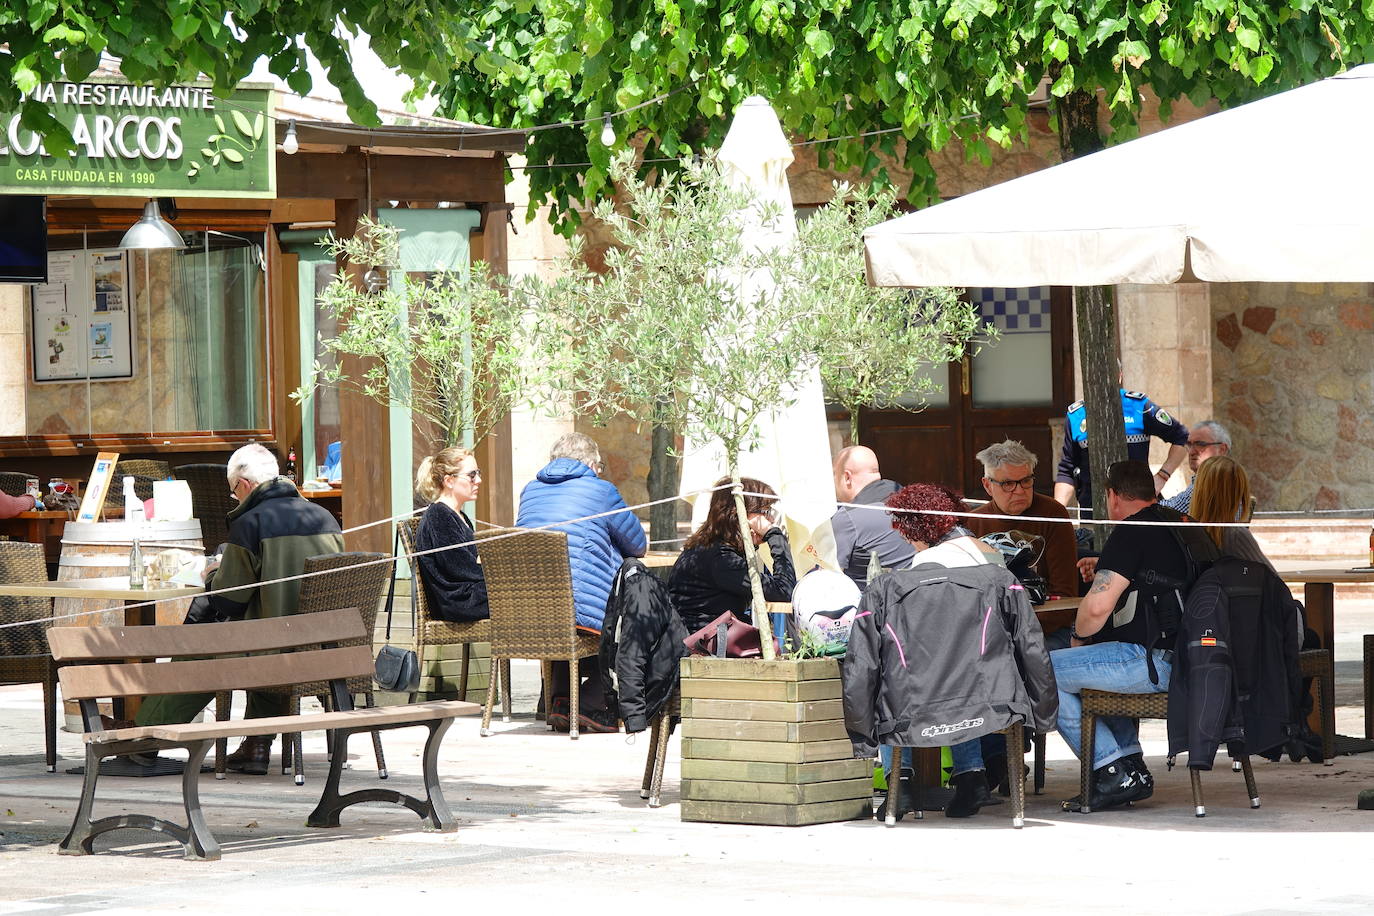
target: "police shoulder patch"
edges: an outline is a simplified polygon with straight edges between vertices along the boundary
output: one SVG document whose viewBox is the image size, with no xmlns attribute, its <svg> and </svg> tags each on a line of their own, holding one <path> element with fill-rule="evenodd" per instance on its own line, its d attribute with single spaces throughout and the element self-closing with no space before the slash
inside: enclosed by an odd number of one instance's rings
<svg viewBox="0 0 1374 916">
<path fill-rule="evenodd" d="M 1169 414 L 1162 409 L 1161 409 L 1156 412 L 1156 417 L 1159 422 L 1163 424 L 1170 424 L 1172 420 Z"/>
<path fill-rule="evenodd" d="M 1067 413 L 1072 413 L 1084 407 L 1084 402 L 1080 400 L 1072 403 L 1067 409 Z"/>
<path fill-rule="evenodd" d="M 1142 392 L 1130 390 L 1123 390 L 1123 396 L 1135 399 L 1147 399 L 1147 395 Z"/>
</svg>

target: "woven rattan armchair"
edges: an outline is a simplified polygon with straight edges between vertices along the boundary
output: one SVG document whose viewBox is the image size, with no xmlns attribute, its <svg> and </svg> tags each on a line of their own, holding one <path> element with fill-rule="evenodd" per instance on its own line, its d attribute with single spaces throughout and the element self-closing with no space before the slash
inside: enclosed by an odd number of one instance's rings
<svg viewBox="0 0 1374 916">
<path fill-rule="evenodd" d="M 178 479 L 187 481 L 192 497 L 193 512 L 200 523 L 204 548 L 207 554 L 214 553 L 220 545 L 228 542 L 229 538 L 227 516 L 238 504 L 230 497 L 226 465 L 208 464 L 189 464 L 176 467 L 174 473 Z"/>
<path fill-rule="evenodd" d="M 510 709 L 509 659 L 539 659 L 542 667 L 544 710 L 551 709 L 551 677 L 553 660 L 569 662 L 570 738 L 579 738 L 579 692 L 578 659 L 598 654 L 601 634 L 577 629 L 566 533 L 543 530 L 516 531 L 491 529 L 478 535 L 491 612 L 491 653 L 493 670 L 500 659 L 503 676 L 503 719 L 508 722 Z M 490 720 L 497 685 L 490 683 L 480 734 L 490 736 Z"/>
<path fill-rule="evenodd" d="M 342 645 L 370 645 L 383 589 L 392 570 L 392 564 L 384 562 L 386 555 L 379 553 L 349 552 L 307 558 L 302 571 L 307 577 L 302 582 L 296 614 L 305 614 L 344 608 L 358 608 L 369 637 Z M 287 697 L 289 715 L 299 715 L 301 698 L 315 696 L 326 710 L 331 707 L 329 683 L 315 680 L 283 688 L 266 688 L 262 691 Z M 300 733 L 283 734 L 281 772 L 293 771 L 296 785 L 304 785 L 303 751 Z M 356 677 L 349 679 L 347 687 L 351 693 L 364 695 L 364 707 L 375 706 L 372 678 Z M 216 697 L 216 720 L 223 721 L 230 717 L 231 699 L 229 692 L 219 692 Z M 372 736 L 379 778 L 386 779 L 387 773 L 379 733 L 373 730 Z M 216 778 L 224 778 L 226 745 L 222 738 L 217 744 Z"/>
<path fill-rule="evenodd" d="M 648 808 L 661 807 L 661 788 L 668 752 L 669 741 L 674 725 L 681 719 L 681 697 L 679 688 L 675 688 L 652 721 L 648 754 L 640 793 L 640 797 L 648 800 Z"/>
<path fill-rule="evenodd" d="M 172 476 L 170 464 L 165 461 L 154 459 L 122 459 L 117 462 L 116 469 L 117 478 L 128 474 L 153 480 L 165 480 Z"/>
<path fill-rule="evenodd" d="M 0 492 L 12 496 L 20 496 L 26 494 L 26 482 L 30 479 L 40 479 L 36 474 L 8 471 L 0 471 Z"/>
<path fill-rule="evenodd" d="M 462 645 L 459 681 L 459 699 L 466 700 L 468 693 L 472 645 L 490 641 L 490 621 L 446 621 L 433 618 L 418 562 L 412 561 L 412 603 L 414 623 L 414 649 L 420 661 L 422 672 L 425 668 L 425 651 L 432 646 Z M 416 552 L 416 541 L 420 518 L 416 516 L 400 522 L 398 526 L 402 549 L 408 557 Z M 493 657 L 489 679 L 493 681 L 498 677 L 498 667 Z M 502 672 L 508 679 L 509 667 L 508 661 Z"/>
<path fill-rule="evenodd" d="M 1168 719 L 1168 693 L 1129 694 L 1086 689 L 1080 695 L 1082 709 L 1080 722 L 1082 746 L 1080 750 L 1080 812 L 1089 813 L 1090 786 L 1092 782 L 1096 721 L 1099 716 L 1116 716 L 1139 720 L 1143 718 Z M 1243 772 L 1251 809 L 1260 807 L 1260 801 L 1249 755 L 1242 755 L 1239 760 Z M 1204 817 L 1206 813 L 1202 795 L 1200 770 L 1189 767 L 1195 816 Z"/>
<path fill-rule="evenodd" d="M 56 669 L 46 639 L 46 631 L 51 625 L 53 599 L 0 596 L 0 625 L 32 620 L 36 622 L 28 626 L 7 626 L 0 629 L 0 684 L 11 685 L 39 683 L 43 691 L 46 764 L 49 772 L 56 771 Z M 0 541 L 0 583 L 43 581 L 47 578 L 44 549 L 40 544 Z"/>
</svg>

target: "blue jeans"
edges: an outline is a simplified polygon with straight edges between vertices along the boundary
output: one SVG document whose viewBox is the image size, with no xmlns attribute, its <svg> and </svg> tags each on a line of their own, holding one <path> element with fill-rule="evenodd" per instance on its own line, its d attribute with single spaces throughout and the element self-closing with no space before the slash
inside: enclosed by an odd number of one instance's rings
<svg viewBox="0 0 1374 916">
<path fill-rule="evenodd" d="M 1144 647 L 1133 643 L 1107 642 L 1085 646 L 1051 651 L 1050 657 L 1058 688 L 1058 730 L 1075 755 L 1081 757 L 1081 704 L 1078 693 L 1085 688 L 1124 693 L 1167 692 L 1171 666 L 1161 649 L 1152 652 L 1159 680 L 1159 685 L 1150 683 Z M 1098 769 L 1126 756 L 1141 752 L 1137 720 L 1120 717 L 1099 717 L 1096 724 L 1093 768 Z"/>
<path fill-rule="evenodd" d="M 951 776 L 971 771 L 984 769 L 984 757 L 1002 755 L 1006 754 L 1005 736 L 999 733 L 995 733 L 950 746 L 953 767 Z M 890 774 L 892 767 L 893 750 L 892 746 L 882 745 L 879 750 L 884 771 Z M 910 767 L 914 766 L 912 748 L 904 748 L 903 753 L 903 765 Z"/>
</svg>

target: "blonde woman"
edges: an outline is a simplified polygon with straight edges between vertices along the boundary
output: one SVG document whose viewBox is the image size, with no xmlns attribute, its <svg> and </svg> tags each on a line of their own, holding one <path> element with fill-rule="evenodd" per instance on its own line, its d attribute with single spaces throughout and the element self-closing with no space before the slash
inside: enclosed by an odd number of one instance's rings
<svg viewBox="0 0 1374 916">
<path fill-rule="evenodd" d="M 1234 527 L 1216 527 L 1220 524 L 1249 520 L 1251 495 L 1247 473 L 1238 462 L 1226 455 L 1218 455 L 1205 460 L 1199 467 L 1193 483 L 1189 514 L 1197 521 L 1209 526 L 1208 533 L 1223 554 L 1254 562 L 1261 562 L 1273 569 L 1272 564 L 1264 554 L 1248 528 Z"/>
<path fill-rule="evenodd" d="M 477 496 L 482 477 L 474 457 L 467 449 L 450 446 L 423 460 L 417 472 L 416 489 L 431 504 L 422 517 L 416 537 L 416 549 L 421 552 L 454 545 L 470 545 L 428 554 L 416 559 L 434 618 L 447 621 L 471 621 L 489 618 L 490 614 L 486 587 L 474 540 L 474 527 L 460 507 Z"/>
</svg>

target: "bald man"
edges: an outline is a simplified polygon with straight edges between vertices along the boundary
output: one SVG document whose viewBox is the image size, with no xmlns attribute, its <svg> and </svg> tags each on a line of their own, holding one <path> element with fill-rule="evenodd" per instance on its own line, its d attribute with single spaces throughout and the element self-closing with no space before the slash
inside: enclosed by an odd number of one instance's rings
<svg viewBox="0 0 1374 916">
<path fill-rule="evenodd" d="M 876 508 L 861 508 L 841 505 L 831 520 L 840 568 L 862 589 L 867 585 L 867 572 L 872 552 L 877 551 L 880 563 L 886 569 L 909 566 L 914 553 L 913 547 L 892 528 L 889 514 Z M 871 449 L 863 446 L 852 446 L 844 449 L 837 455 L 834 465 L 835 490 L 838 502 L 881 507 L 889 496 L 901 488 L 898 483 L 882 478 L 877 457 Z"/>
</svg>

